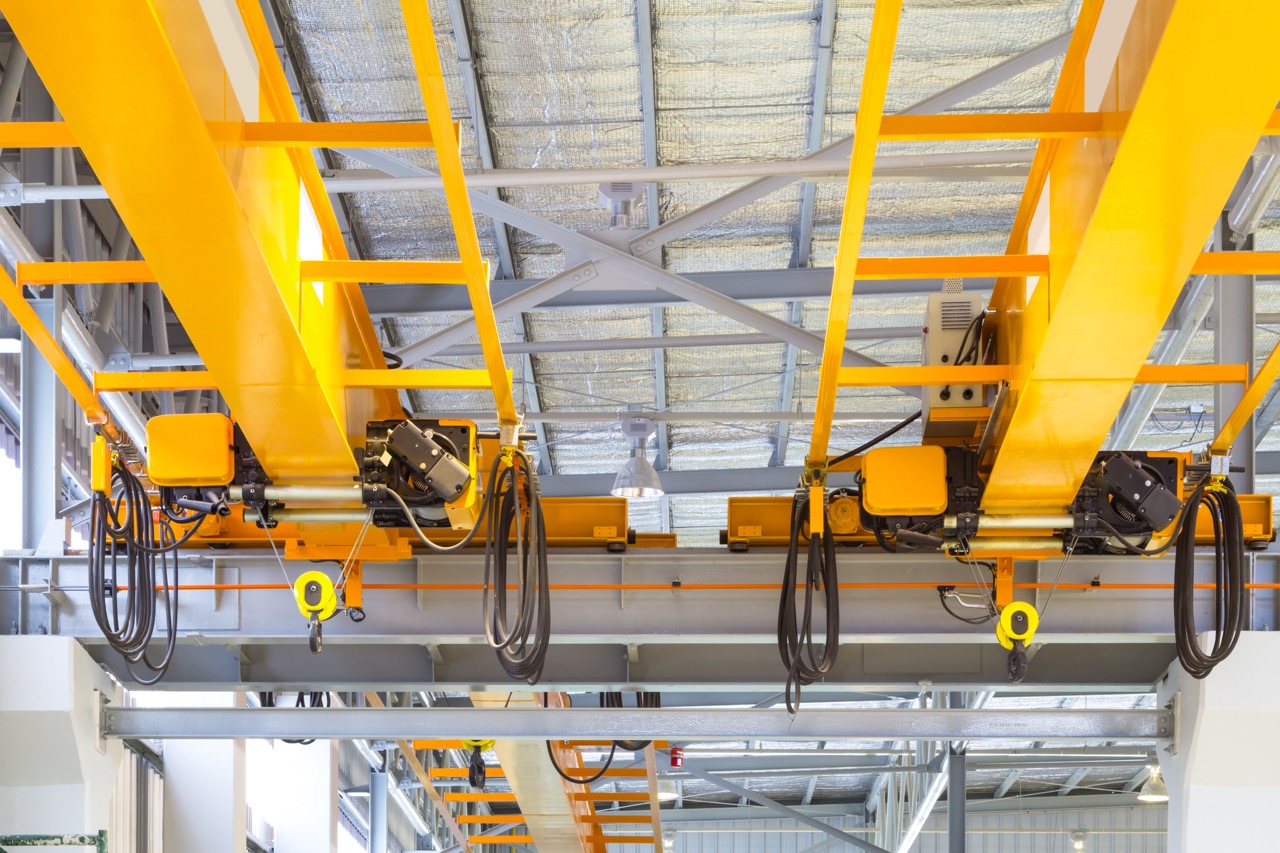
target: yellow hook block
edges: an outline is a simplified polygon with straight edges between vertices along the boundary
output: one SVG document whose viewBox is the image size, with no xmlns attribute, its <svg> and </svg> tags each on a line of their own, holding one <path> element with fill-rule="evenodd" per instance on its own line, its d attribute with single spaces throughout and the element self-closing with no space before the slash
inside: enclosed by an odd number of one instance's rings
<svg viewBox="0 0 1280 853">
<path fill-rule="evenodd" d="M 1034 605 L 1023 602 L 1013 602 L 1002 609 L 996 628 L 996 636 L 1001 645 L 1010 651 L 1014 650 L 1014 640 L 1020 641 L 1025 645 L 1030 644 L 1038 627 L 1039 615 Z"/>
</svg>

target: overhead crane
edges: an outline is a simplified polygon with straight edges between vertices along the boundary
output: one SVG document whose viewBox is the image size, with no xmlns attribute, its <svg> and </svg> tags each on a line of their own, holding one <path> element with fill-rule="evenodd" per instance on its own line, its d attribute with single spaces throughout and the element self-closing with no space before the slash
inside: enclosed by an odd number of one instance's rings
<svg viewBox="0 0 1280 853">
<path fill-rule="evenodd" d="M 501 344 L 430 19 L 423 0 L 402 0 L 402 10 L 427 117 L 426 123 L 302 123 L 257 4 L 238 0 L 240 19 L 213 26 L 193 1 L 112 5 L 80 1 L 55 23 L 35 0 L 5 0 L 2 8 L 58 105 L 63 122 L 6 125 L 0 137 L 7 147 L 80 147 L 130 230 L 146 261 L 21 264 L 15 280 L 0 280 L 0 295 L 100 432 L 94 467 L 99 571 L 123 552 L 149 571 L 110 580 L 114 596 L 157 583 L 172 596 L 165 633 L 172 651 L 178 584 L 154 573 L 177 547 L 265 545 L 277 553 L 318 652 L 323 622 L 341 611 L 363 620 L 363 564 L 484 543 L 502 569 L 485 585 L 505 609 L 508 542 L 515 542 L 525 598 L 514 631 L 502 615 L 487 616 L 490 638 L 514 676 L 537 683 L 551 622 L 546 547 L 672 547 L 672 538 L 630 534 L 624 500 L 538 501 Z M 1257 139 L 1280 132 L 1280 89 L 1264 60 L 1280 29 L 1280 9 L 1256 0 L 1229 20 L 1205 4 L 1140 3 L 1099 105 L 1085 104 L 1085 65 L 1102 3 L 1085 0 L 1049 113 L 1041 115 L 885 116 L 884 109 L 902 1 L 878 0 L 863 77 L 808 458 L 794 498 L 731 498 L 724 544 L 730 548 L 788 546 L 778 631 L 792 701 L 802 685 L 820 680 L 839 648 L 838 633 L 816 650 L 810 621 L 797 624 L 795 592 L 825 593 L 827 614 L 838 611 L 837 553 L 852 545 L 951 555 L 962 579 L 973 570 L 1016 681 L 1023 673 L 1038 614 L 1014 596 L 1013 559 L 1063 559 L 1084 552 L 1145 554 L 1212 544 L 1219 555 L 1219 584 L 1239 608 L 1239 549 L 1273 539 L 1270 495 L 1236 495 L 1229 482 L 1231 445 L 1280 372 L 1280 347 L 1250 379 L 1250 365 L 1157 366 L 1143 364 L 1188 275 L 1276 271 L 1277 253 L 1200 251 Z M 859 258 L 878 142 L 960 139 L 1040 139 L 1006 255 L 982 258 Z M 458 248 L 458 260 L 366 261 L 349 258 L 310 149 L 337 144 L 434 150 Z M 157 280 L 198 350 L 206 370 L 163 373 L 99 373 L 86 382 L 25 302 L 23 287 Z M 842 363 L 856 281 L 894 275 L 896 268 L 945 277 L 1000 275 L 991 301 L 948 330 L 941 294 L 930 362 L 920 367 L 847 367 Z M 363 280 L 465 286 L 473 308 L 485 367 L 481 370 L 389 369 L 358 288 Z M 1242 383 L 1244 395 L 1204 453 L 1142 453 L 1105 447 L 1108 431 L 1131 388 L 1143 383 Z M 831 454 L 831 426 L 840 387 L 924 387 L 923 444 Z M 148 427 L 145 467 L 127 452 L 130 440 L 99 402 L 102 392 L 217 389 L 232 414 L 157 416 Z M 407 417 L 396 392 L 409 389 L 487 389 L 494 395 L 496 435 L 468 421 Z M 149 640 L 103 620 L 145 681 L 164 674 L 146 655 Z M 604 847 L 588 792 L 569 791 L 579 844 Z M 1232 626 L 1222 625 L 1221 645 L 1208 654 L 1179 649 L 1204 675 L 1229 649 Z M 289 561 L 337 561 L 342 571 L 289 576 Z M 1223 89 L 1203 67 L 1235 62 L 1237 84 Z M 855 489 L 831 489 L 828 477 L 855 473 Z M 944 606 L 968 604 L 954 589 L 938 587 Z M 112 96 L 121 90 L 138 94 L 123 111 Z M 809 548 L 807 579 L 799 578 L 801 546 Z M 655 845 L 660 829 L 656 798 L 650 803 Z M 484 843 L 453 825 L 461 844 Z"/>
</svg>

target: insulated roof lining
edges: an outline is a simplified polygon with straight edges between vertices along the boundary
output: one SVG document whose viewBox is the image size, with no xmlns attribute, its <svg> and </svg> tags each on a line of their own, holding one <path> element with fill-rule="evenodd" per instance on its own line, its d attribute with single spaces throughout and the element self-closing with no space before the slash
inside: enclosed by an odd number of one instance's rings
<svg viewBox="0 0 1280 853">
<path fill-rule="evenodd" d="M 627 167 L 644 163 L 637 22 L 632 0 L 539 0 L 518 4 L 492 0 L 462 2 L 497 168 Z M 704 8 L 678 0 L 652 0 L 657 157 L 660 165 L 785 159 L 804 155 L 814 109 L 820 3 L 754 0 Z M 283 18 L 318 117 L 331 120 L 421 120 L 422 108 L 397 0 L 368 0 L 356 6 L 336 0 L 281 0 Z M 1070 29 L 1080 0 L 987 1 L 907 0 L 886 107 L 897 111 Z M 1022 179 L 927 181 L 880 178 L 873 183 L 864 250 L 870 256 L 1003 252 L 1022 189 Z M 813 410 L 817 357 L 800 351 L 790 401 L 781 400 L 785 345 L 672 349 L 664 353 L 667 404 L 675 411 Z M 804 184 L 798 181 L 666 245 L 664 265 L 675 272 L 787 268 L 792 262 Z M 655 356 L 647 350 L 531 355 L 543 411 L 617 411 L 632 403 L 656 405 Z M 443 202 L 431 192 L 347 195 L 352 229 L 369 257 L 448 258 L 456 255 Z M 671 423 L 670 465 L 683 469 L 765 466 L 773 454 L 774 423 Z M 825 143 L 851 134 L 872 4 L 869 0 L 838 0 L 829 91 L 818 93 Z M 530 341 L 648 337 L 656 333 L 650 308 L 533 313 L 520 320 Z M 612 472 L 628 448 L 615 425 L 557 423 L 544 426 L 554 473 Z M 501 198 L 579 232 L 606 230 L 610 219 L 593 185 L 503 189 Z M 1061 63 L 1055 59 L 965 102 L 964 111 L 1042 110 L 1048 105 Z M 476 169 L 480 156 L 446 1 L 430 2 L 454 116 L 462 121 L 463 162 Z M 810 264 L 831 265 L 842 213 L 843 180 L 816 182 Z M 922 325 L 923 297 L 856 299 L 851 327 Z M 1168 388 L 1145 442 L 1187 441 L 1196 427 L 1176 410 L 1212 393 L 1210 388 Z M 708 543 L 724 509 L 695 496 L 673 496 L 669 524 L 689 544 Z M 545 277 L 565 269 L 565 252 L 540 238 L 509 228 L 517 277 Z M 751 330 L 692 305 L 658 309 L 664 335 L 721 334 Z M 664 220 L 723 196 L 743 182 L 691 181 L 658 186 Z M 859 388 L 840 391 L 838 410 L 910 413 L 918 403 L 893 389 Z M 882 143 L 880 155 L 1007 150 L 1024 159 L 1030 141 Z M 920 340 L 910 337 L 850 341 L 849 346 L 887 364 L 918 364 Z M 413 392 L 420 413 L 490 408 L 487 392 Z M 456 317 L 394 317 L 386 324 L 396 345 L 417 340 Z M 836 424 L 832 446 L 852 447 L 885 429 L 884 420 Z M 811 426 L 792 422 L 785 464 L 803 461 Z M 527 410 L 531 381 L 519 356 L 510 358 L 518 403 Z M 825 329 L 825 305 L 816 299 L 802 306 L 802 326 L 819 334 Z M 637 530 L 663 528 L 656 504 L 634 503 Z M 1260 249 L 1280 230 L 1280 207 L 1273 205 L 1259 235 Z M 494 224 L 478 216 L 482 249 L 496 262 Z M 479 358 L 434 358 L 423 366 L 479 367 Z M 649 215 L 642 195 L 632 207 L 632 226 L 644 227 Z M 434 165 L 430 150 L 398 153 L 427 169 Z M 788 317 L 785 303 L 756 306 L 775 317 Z M 340 168 L 365 168 L 360 162 L 337 156 Z M 916 441 L 915 425 L 892 440 Z M 503 322 L 502 337 L 513 340 L 514 323 Z"/>
</svg>

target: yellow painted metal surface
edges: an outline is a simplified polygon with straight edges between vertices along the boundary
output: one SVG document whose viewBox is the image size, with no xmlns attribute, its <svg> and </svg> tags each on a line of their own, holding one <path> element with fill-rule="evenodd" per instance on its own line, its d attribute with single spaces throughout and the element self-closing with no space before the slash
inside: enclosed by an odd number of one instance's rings
<svg viewBox="0 0 1280 853">
<path fill-rule="evenodd" d="M 890 70 L 902 8 L 902 0 L 880 0 L 875 4 L 867 53 L 862 76 L 854 142 L 843 210 L 841 231 L 834 265 L 832 293 L 828 313 L 810 449 L 806 464 L 812 470 L 819 471 L 825 468 L 833 414 L 839 385 L 838 376 L 842 364 L 860 250 Z M 822 522 L 819 510 L 814 522 L 819 529 Z"/>
<path fill-rule="evenodd" d="M 308 148 L 352 146 L 360 147 L 433 148 L 435 143 L 431 127 L 424 123 L 394 122 L 314 122 L 281 121 L 277 122 L 258 122 L 226 123 L 220 128 L 210 128 L 216 138 L 229 144 L 258 147 L 285 147 Z M 448 144 L 458 145 L 459 124 L 455 122 L 450 125 Z"/>
<path fill-rule="evenodd" d="M 148 372 L 140 371 L 95 373 L 93 378 L 95 392 L 105 392 L 177 391 L 214 389 L 218 387 L 211 372 L 202 370 L 168 372 L 164 371 Z"/>
<path fill-rule="evenodd" d="M 16 267 L 17 280 L 19 285 L 61 285 L 65 284 L 149 282 L 154 280 L 149 266 L 144 261 L 92 261 L 88 262 L 52 262 L 18 263 Z"/>
<path fill-rule="evenodd" d="M 1164 365 L 1148 364 L 1141 367 L 1135 380 L 1135 384 L 1242 384 L 1248 382 L 1248 367 L 1242 364 L 1172 365 Z"/>
<path fill-rule="evenodd" d="M 0 300 L 14 317 L 27 337 L 49 363 L 57 376 L 84 412 L 88 423 L 102 425 L 109 438 L 116 442 L 120 441 L 120 435 L 110 423 L 108 414 L 59 344 L 24 297 L 21 288 L 12 281 L 4 271 L 0 269 Z"/>
<path fill-rule="evenodd" d="M 373 416 L 399 411 L 367 392 L 349 392 L 340 385 L 341 373 L 354 357 L 368 366 L 381 362 L 356 344 L 366 332 L 376 340 L 366 312 L 362 316 L 332 287 L 300 287 L 297 266 L 303 254 L 322 257 L 322 246 L 304 247 L 306 223 L 301 176 L 288 152 L 276 149 L 226 149 L 211 139 L 208 121 L 244 121 L 248 110 L 267 120 L 277 120 L 267 99 L 249 105 L 239 102 L 200 6 L 188 0 L 113 5 L 81 0 L 64 4 L 56 17 L 37 0 L 5 2 L 5 13 L 127 226 L 270 476 L 299 482 L 344 480 L 356 473 L 350 442 Z M 130 92 L 128 109 L 120 109 L 119 92 Z"/>
<path fill-rule="evenodd" d="M 157 486 L 218 486 L 230 484 L 235 474 L 233 446 L 233 426 L 230 419 L 219 413 L 157 415 L 147 421 L 148 477 Z"/>
<path fill-rule="evenodd" d="M 1280 375 L 1280 343 L 1272 351 L 1247 387 L 1241 399 L 1229 415 L 1210 445 L 1210 452 L 1216 455 L 1225 455 L 1229 454 L 1237 436 L 1248 424 L 1263 401 L 1268 391 Z M 1248 379 L 1247 372 L 1244 381 Z"/>
<path fill-rule="evenodd" d="M 5 148 L 15 149 L 30 148 L 48 148 L 77 147 L 77 142 L 71 125 L 63 121 L 31 122 L 10 121 L 4 123 L 0 130 L 0 143 Z"/>
<path fill-rule="evenodd" d="M 884 116 L 879 136 L 886 141 L 922 141 L 945 140 L 1086 138 L 1118 135 L 1123 129 L 1127 116 L 1120 113 L 1071 113 L 958 114 L 926 115 L 903 114 Z"/>
<path fill-rule="evenodd" d="M 301 262 L 300 277 L 302 281 L 352 281 L 382 283 L 466 284 L 466 272 L 461 263 L 448 261 L 409 261 L 387 260 L 373 261 L 347 260 L 305 261 Z"/>
<path fill-rule="evenodd" d="M 518 421 L 510 380 L 504 364 L 501 345 L 489 290 L 488 268 L 481 253 L 459 150 L 454 146 L 440 146 L 436 149 L 438 166 L 462 264 L 466 272 L 468 292 L 475 317 L 478 337 L 494 395 L 500 424 L 515 425 Z M 400 0 L 407 35 L 428 119 L 433 128 L 451 125 L 452 117 L 434 32 L 426 0 Z"/>
<path fill-rule="evenodd" d="M 1049 272 L 1049 255 L 1012 255 L 865 257 L 858 259 L 857 280 L 887 280 L 929 278 L 1001 277 L 1005 276 L 1034 277 L 1047 276 Z M 465 269 L 457 261 L 343 260 L 303 260 L 300 265 L 300 281 L 314 281 L 429 284 L 466 284 Z M 145 261 L 94 261 L 90 262 L 52 262 L 19 264 L 19 284 L 46 285 L 137 282 L 154 281 L 154 276 Z M 1280 252 L 1252 251 L 1248 252 L 1202 252 L 1192 267 L 1192 274 L 1222 275 L 1280 275 Z"/>
<path fill-rule="evenodd" d="M 1051 172 L 1051 271 L 1031 295 L 1020 324 L 1010 406 L 983 504 L 987 510 L 1060 509 L 1073 499 L 1180 291 L 1220 210 L 1280 97 L 1280 79 L 1269 69 L 1268 46 L 1280 33 L 1280 5 L 1252 0 L 1228 17 L 1209 4 L 1169 4 L 1140 1 L 1121 51 L 1108 102 L 1111 109 L 1131 112 L 1127 128 L 1120 140 L 1063 141 Z M 1231 63 L 1237 84 L 1224 90 L 1202 72 L 1204 67 Z"/>
<path fill-rule="evenodd" d="M 839 368 L 837 372 L 837 387 L 914 385 L 937 386 L 952 384 L 958 385 L 973 384 L 995 384 L 1010 378 L 1010 368 L 1005 365 L 926 366 L 850 367 Z"/>
<path fill-rule="evenodd" d="M 862 496 L 863 504 L 869 512 L 878 515 L 932 515 L 944 512 L 948 502 L 945 450 L 936 446 L 875 448 L 863 456 L 862 472 L 864 485 Z"/>
<path fill-rule="evenodd" d="M 101 494 L 109 494 L 111 490 L 112 474 L 112 452 L 104 436 L 99 435 L 94 438 L 91 446 L 90 461 L 90 482 L 92 491 Z"/>
<path fill-rule="evenodd" d="M 481 390 L 490 388 L 491 373 L 486 370 L 460 369 L 401 369 L 397 370 L 375 369 L 344 370 L 343 381 L 347 388 L 420 389 L 455 390 Z M 502 373 L 509 387 L 511 371 L 507 370 Z"/>
</svg>

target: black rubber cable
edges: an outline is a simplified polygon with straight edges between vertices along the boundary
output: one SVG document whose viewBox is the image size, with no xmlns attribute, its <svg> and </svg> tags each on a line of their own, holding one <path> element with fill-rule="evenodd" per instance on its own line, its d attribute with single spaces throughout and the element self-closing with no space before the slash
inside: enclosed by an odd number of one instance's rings
<svg viewBox="0 0 1280 853">
<path fill-rule="evenodd" d="M 1174 560 L 1174 616 L 1176 644 L 1180 663 L 1193 678 L 1202 679 L 1231 654 L 1236 645 L 1246 617 L 1243 520 L 1238 499 L 1228 480 L 1222 489 L 1200 487 L 1189 497 L 1183 510 L 1183 517 L 1193 521 L 1181 523 Z M 1208 509 L 1214 532 L 1214 608 L 1215 624 L 1211 649 L 1206 652 L 1200 646 L 1195 618 L 1195 555 L 1196 519 L 1201 505 Z"/>
<path fill-rule="evenodd" d="M 828 468 L 847 460 L 872 448 L 886 440 L 915 421 L 922 417 L 922 411 L 918 411 L 859 447 L 835 457 L 828 462 Z"/>
<path fill-rule="evenodd" d="M 178 604 L 178 563 L 175 551 L 195 533 L 206 514 L 200 513 L 190 516 L 174 513 L 168 503 L 171 493 L 162 494 L 162 512 L 158 521 L 154 520 L 149 497 L 139 478 L 118 461 L 112 475 L 112 497 L 95 493 L 91 515 L 88 555 L 89 597 L 94 618 L 111 648 L 124 657 L 127 670 L 136 683 L 155 685 L 167 672 L 176 644 Z M 154 663 L 147 653 L 157 624 L 157 596 L 164 601 L 166 642 L 162 658 Z M 172 526 L 175 517 L 193 525 L 181 538 L 175 537 Z M 128 588 L 127 602 L 121 615 L 122 585 Z M 173 556 L 173 576 L 170 580 L 169 556 Z M 123 556 L 125 578 L 121 584 L 121 560 Z M 141 677 L 135 667 L 146 671 Z"/>
<path fill-rule="evenodd" d="M 403 498 L 392 488 L 383 490 L 399 504 L 418 539 L 435 553 L 452 553 L 464 549 L 483 527 L 486 535 L 482 612 L 487 638 L 508 676 L 535 684 L 541 676 L 550 637 L 550 594 L 545 522 L 540 501 L 536 470 L 523 450 L 514 449 L 508 466 L 499 455 L 492 467 L 485 496 L 473 528 L 458 542 L 448 546 L 435 543 L 423 532 Z M 511 611 L 507 581 L 510 541 L 514 540 L 520 581 L 517 586 L 514 622 L 508 617 Z"/>
<path fill-rule="evenodd" d="M 546 741 L 547 753 L 553 767 L 562 779 L 573 784 L 584 785 L 589 785 L 603 777 L 612 765 L 618 746 L 616 741 L 611 745 L 610 752 L 604 764 L 597 773 L 590 777 L 580 779 L 567 775 L 555 759 L 551 741 Z"/>
<path fill-rule="evenodd" d="M 482 596 L 482 613 L 489 642 L 509 677 L 535 684 L 540 679 L 549 645 L 551 628 L 550 582 L 545 522 L 540 501 L 536 471 L 528 456 L 521 450 L 513 450 L 511 466 L 496 461 L 490 480 L 489 500 L 493 502 L 488 516 Z M 513 619 L 508 588 L 510 540 L 514 540 L 516 563 L 519 574 Z"/>
<path fill-rule="evenodd" d="M 800 702 L 801 687 L 821 679 L 834 665 L 839 649 L 839 593 L 834 536 L 825 526 L 822 534 L 810 537 L 806 561 L 806 574 L 804 585 L 803 617 L 797 622 L 796 601 L 799 543 L 810 506 L 808 495 L 797 495 L 793 503 L 792 528 L 782 583 L 778 620 L 778 645 L 782 661 L 788 672 L 785 693 L 787 711 L 796 715 Z M 817 652 L 813 638 L 814 596 L 816 590 L 824 591 L 826 630 L 821 656 Z"/>
</svg>

